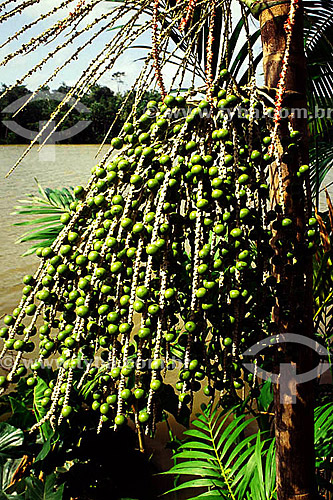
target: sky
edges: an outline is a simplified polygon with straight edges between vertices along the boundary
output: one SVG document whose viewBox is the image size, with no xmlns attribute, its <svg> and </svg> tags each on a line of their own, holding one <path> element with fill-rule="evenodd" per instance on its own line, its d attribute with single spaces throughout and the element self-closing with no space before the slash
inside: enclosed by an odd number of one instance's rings
<svg viewBox="0 0 333 500">
<path fill-rule="evenodd" d="M 98 39 L 81 52 L 77 60 L 73 61 L 61 71 L 49 85 L 52 88 L 56 88 L 64 82 L 68 85 L 72 85 L 86 68 L 90 60 L 98 54 L 114 35 L 115 31 L 105 30 Z M 0 66 L 0 83 L 11 85 L 34 65 L 47 56 L 47 54 L 67 38 L 58 36 L 57 39 L 28 54 L 20 56 L 11 61 L 5 66 Z M 145 50 L 132 48 L 128 50 L 116 63 L 114 67 L 101 78 L 99 83 L 107 86 L 117 92 L 118 84 L 112 80 L 112 74 L 119 71 L 125 73 L 124 84 L 119 86 L 120 90 L 125 90 L 132 85 L 142 66 L 142 61 L 138 60 L 146 54 Z M 25 9 L 22 13 L 1 24 L 0 37 L 0 45 L 23 26 L 35 20 L 40 15 L 60 4 L 62 0 L 41 0 L 38 4 Z M 69 47 L 64 48 L 47 63 L 24 82 L 32 90 L 41 85 L 52 71 L 66 59 L 70 58 L 74 51 L 88 39 L 87 35 L 83 34 Z M 66 16 L 76 4 L 77 0 L 70 3 L 70 7 L 61 10 L 61 12 L 48 18 L 32 28 L 17 40 L 13 41 L 0 50 L 0 61 L 8 54 L 18 49 L 22 43 L 27 43 L 31 38 L 36 36 L 56 21 Z M 110 2 L 103 1 L 98 4 L 84 21 L 79 28 L 93 21 L 96 17 L 110 10 Z M 151 45 L 151 33 L 148 32 L 137 41 L 135 45 Z M 165 69 L 164 76 L 166 84 L 170 83 L 174 69 L 172 65 Z M 235 25 L 239 16 L 239 9 L 235 7 L 233 14 Z M 9 5 L 9 9 L 16 5 L 14 0 Z M 244 39 L 238 42 L 243 43 Z"/>
<path fill-rule="evenodd" d="M 74 83 L 87 66 L 89 61 L 98 54 L 112 37 L 114 33 L 106 30 L 96 41 L 81 52 L 78 60 L 71 62 L 50 84 L 51 88 L 56 88 L 63 82 L 69 85 Z M 63 36 L 54 41 L 37 49 L 33 52 L 14 59 L 5 66 L 0 67 L 0 82 L 8 85 L 12 84 L 42 58 L 46 57 L 48 53 L 65 40 Z M 39 5 L 29 7 L 20 14 L 1 24 L 0 35 L 0 44 L 6 40 L 23 26 L 33 21 L 41 14 L 51 9 L 56 5 L 60 5 L 61 0 L 42 0 Z M 134 79 L 143 63 L 134 60 L 143 56 L 143 50 L 129 50 L 116 64 L 112 70 L 102 77 L 100 82 L 117 91 L 117 85 L 111 78 L 112 73 L 123 70 L 126 74 L 127 87 Z M 30 89 L 34 89 L 44 82 L 51 71 L 72 55 L 76 48 L 87 40 L 88 36 L 83 34 L 69 47 L 62 49 L 52 60 L 26 80 L 26 84 Z M 56 14 L 46 19 L 29 30 L 24 36 L 20 36 L 19 41 L 15 40 L 0 50 L 0 61 L 8 54 L 18 49 L 22 43 L 27 43 L 31 37 L 35 37 L 51 25 L 51 21 L 55 22 L 64 17 L 73 9 L 69 7 Z M 98 16 L 110 10 L 109 2 L 103 1 L 94 8 L 90 15 L 85 18 L 84 23 L 90 23 Z M 140 39 L 140 44 L 149 43 L 149 35 Z M 70 6 L 75 6 L 76 2 L 72 2 Z M 85 26 L 82 22 L 80 27 Z"/>
</svg>

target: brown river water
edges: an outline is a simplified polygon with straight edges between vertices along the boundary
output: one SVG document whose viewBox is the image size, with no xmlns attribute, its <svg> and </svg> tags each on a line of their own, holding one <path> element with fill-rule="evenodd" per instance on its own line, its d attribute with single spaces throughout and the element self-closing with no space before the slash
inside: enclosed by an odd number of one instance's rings
<svg viewBox="0 0 333 500">
<path fill-rule="evenodd" d="M 97 162 L 95 155 L 98 149 L 97 145 L 64 145 L 48 146 L 39 153 L 36 146 L 7 180 L 3 177 L 25 150 L 25 146 L 0 146 L 0 316 L 11 311 L 19 301 L 23 275 L 34 271 L 39 262 L 35 256 L 20 257 L 29 247 L 30 243 L 15 244 L 15 242 L 29 227 L 12 226 L 14 223 L 23 220 L 21 216 L 12 215 L 15 205 L 19 204 L 18 200 L 25 199 L 27 194 L 39 194 L 35 179 L 37 179 L 43 187 L 58 188 L 73 186 L 86 183 L 90 176 L 91 169 Z"/>
</svg>

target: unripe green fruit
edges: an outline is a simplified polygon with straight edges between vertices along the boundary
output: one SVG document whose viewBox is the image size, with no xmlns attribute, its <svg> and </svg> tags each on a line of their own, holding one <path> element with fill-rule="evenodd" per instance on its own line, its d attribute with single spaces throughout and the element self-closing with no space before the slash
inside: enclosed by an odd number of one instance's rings
<svg viewBox="0 0 333 500">
<path fill-rule="evenodd" d="M 236 390 L 237 390 L 241 389 L 244 385 L 244 383 L 242 379 L 235 379 L 233 382 L 233 384 Z"/>
<path fill-rule="evenodd" d="M 255 161 L 259 161 L 261 157 L 261 153 L 259 151 L 255 150 L 253 152 L 252 150 L 251 156 L 251 160 Z"/>
<path fill-rule="evenodd" d="M 162 384 L 163 383 L 159 380 L 157 379 L 150 381 L 150 387 L 153 391 L 157 391 L 161 388 Z"/>
<path fill-rule="evenodd" d="M 62 416 L 66 418 L 71 414 L 73 409 L 72 408 L 71 406 L 67 405 L 63 407 L 61 411 Z"/>
<path fill-rule="evenodd" d="M 193 321 L 189 321 L 185 323 L 185 330 L 190 333 L 194 332 L 196 330 L 197 326 L 195 322 Z"/>
<path fill-rule="evenodd" d="M 243 174 L 238 177 L 238 183 L 241 184 L 247 184 L 249 180 L 249 176 L 247 174 Z"/>
<path fill-rule="evenodd" d="M 137 297 L 142 299 L 148 296 L 148 292 L 149 294 L 147 287 L 143 286 L 139 286 L 136 291 L 136 293 Z"/>
<path fill-rule="evenodd" d="M 83 318 L 88 316 L 89 314 L 89 307 L 83 305 L 76 308 L 76 313 L 78 316 Z"/>
<path fill-rule="evenodd" d="M 45 258 L 49 258 L 53 255 L 53 251 L 51 247 L 45 247 L 44 249 L 43 247 L 41 254 L 42 252 L 42 257 Z"/>
<path fill-rule="evenodd" d="M 161 370 L 163 367 L 163 360 L 159 359 L 158 359 L 151 361 L 151 369 L 154 370 Z"/>
<path fill-rule="evenodd" d="M 143 327 L 139 329 L 138 333 L 138 337 L 142 339 L 146 339 L 146 338 L 150 337 L 151 333 L 151 332 L 150 328 L 146 327 Z"/>
<path fill-rule="evenodd" d="M 113 405 L 115 404 L 117 400 L 117 396 L 116 394 L 112 394 L 112 395 L 107 396 L 106 401 L 108 405 Z"/>
<path fill-rule="evenodd" d="M 214 390 L 211 386 L 207 386 L 203 388 L 203 393 L 208 397 L 209 397 L 213 396 L 214 392 Z"/>
<path fill-rule="evenodd" d="M 123 145 L 123 141 L 120 137 L 116 137 L 111 140 L 111 146 L 115 149 L 119 150 L 122 149 Z"/>
<path fill-rule="evenodd" d="M 127 420 L 125 416 L 123 415 L 117 415 L 115 418 L 115 423 L 117 426 L 121 426 L 125 424 Z"/>
<path fill-rule="evenodd" d="M 49 290 L 45 289 L 41 289 L 36 295 L 37 298 L 42 301 L 47 301 L 49 299 L 50 295 L 50 294 Z"/>
<path fill-rule="evenodd" d="M 245 250 L 241 252 L 240 253 L 238 256 L 239 260 L 245 260 L 249 255 L 249 251 L 247 250 Z"/>
<path fill-rule="evenodd" d="M 230 233 L 233 238 L 239 238 L 243 233 L 243 232 L 241 228 L 234 228 Z"/>
<path fill-rule="evenodd" d="M 64 225 L 68 224 L 68 223 L 70 220 L 70 214 L 66 213 L 62 214 L 60 218 L 60 222 Z"/>
<path fill-rule="evenodd" d="M 158 304 L 152 304 L 150 305 L 149 305 L 148 309 L 148 313 L 152 315 L 157 315 L 160 310 L 160 308 Z"/>
<path fill-rule="evenodd" d="M 176 102 L 175 99 L 175 97 L 171 95 L 166 95 L 163 101 L 166 106 L 170 108 L 174 106 Z"/>
<path fill-rule="evenodd" d="M 220 77 L 222 81 L 224 81 L 228 78 L 229 74 L 228 70 L 226 69 L 222 69 L 220 72 Z"/>
<path fill-rule="evenodd" d="M 121 323 L 119 326 L 119 331 L 122 335 L 123 334 L 130 332 L 132 329 L 132 325 L 128 323 Z"/>
<path fill-rule="evenodd" d="M 202 264 L 198 266 L 198 273 L 201 274 L 205 274 L 208 270 L 208 265 L 206 264 Z"/>
<path fill-rule="evenodd" d="M 36 385 L 37 383 L 37 379 L 34 377 L 29 377 L 26 381 L 26 382 L 29 387 L 32 387 Z"/>
<path fill-rule="evenodd" d="M 306 173 L 309 169 L 309 165 L 302 165 L 299 169 L 299 173 L 302 174 Z"/>
<path fill-rule="evenodd" d="M 30 305 L 26 307 L 25 312 L 28 316 L 31 316 L 35 314 L 36 310 L 36 305 L 34 304 L 30 304 Z"/>
<path fill-rule="evenodd" d="M 288 227 L 292 225 L 292 220 L 288 218 L 284 218 L 281 223 L 282 225 L 282 227 Z"/>
<path fill-rule="evenodd" d="M 13 316 L 9 315 L 6 315 L 3 320 L 5 324 L 5 325 L 9 326 L 13 324 L 14 323 L 14 319 Z"/>
<path fill-rule="evenodd" d="M 100 405 L 99 401 L 95 400 L 92 404 L 92 410 L 96 411 L 99 410 L 100 406 Z"/>
<path fill-rule="evenodd" d="M 140 411 L 139 416 L 138 414 L 138 419 L 140 423 L 146 423 L 149 419 L 149 415 L 147 411 Z"/>
<path fill-rule="evenodd" d="M 168 288 L 165 292 L 165 298 L 169 300 L 173 297 L 174 297 L 175 293 L 175 289 L 173 288 Z"/>
<path fill-rule="evenodd" d="M 155 255 L 158 251 L 159 249 L 157 245 L 155 244 L 151 244 L 147 245 L 146 249 L 146 253 L 149 255 Z"/>
<path fill-rule="evenodd" d="M 122 262 L 118 261 L 116 261 L 110 265 L 110 270 L 112 274 L 116 274 L 120 272 L 123 266 Z"/>
<path fill-rule="evenodd" d="M 66 264 L 60 264 L 57 268 L 57 273 L 60 275 L 64 275 L 68 272 L 69 268 L 70 267 Z"/>
<path fill-rule="evenodd" d="M 193 359 L 195 360 L 190 361 L 189 368 L 190 371 L 193 371 L 197 369 L 199 365 L 199 361 L 197 359 Z"/>
<path fill-rule="evenodd" d="M 142 149 L 142 154 L 146 159 L 150 158 L 154 156 L 154 149 L 151 147 L 148 146 Z"/>
<path fill-rule="evenodd" d="M 32 275 L 25 275 L 23 279 L 23 283 L 26 285 L 33 283 L 34 280 Z"/>
<path fill-rule="evenodd" d="M 218 224 L 215 226 L 214 227 L 213 231 L 218 235 L 224 234 L 223 233 L 225 230 L 225 226 L 222 224 Z"/>
<path fill-rule="evenodd" d="M 100 407 L 99 409 L 101 414 L 104 415 L 106 415 L 109 411 L 110 407 L 109 409 L 109 404 L 107 403 L 103 403 Z"/>
<path fill-rule="evenodd" d="M 123 400 L 127 400 L 131 397 L 131 393 L 130 389 L 123 389 L 120 394 L 120 396 Z"/>
<path fill-rule="evenodd" d="M 145 391 L 141 388 L 136 388 L 134 391 L 134 395 L 137 400 L 142 399 L 145 395 Z"/>
<path fill-rule="evenodd" d="M 240 219 L 242 219 L 248 216 L 250 212 L 249 209 L 245 208 L 242 208 L 240 211 L 240 215 L 239 213 Z"/>
</svg>

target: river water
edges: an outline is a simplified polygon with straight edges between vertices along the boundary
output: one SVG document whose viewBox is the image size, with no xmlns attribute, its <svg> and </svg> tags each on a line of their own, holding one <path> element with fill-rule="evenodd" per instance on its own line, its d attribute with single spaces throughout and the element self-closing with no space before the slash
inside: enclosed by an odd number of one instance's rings
<svg viewBox="0 0 333 500">
<path fill-rule="evenodd" d="M 40 182 L 43 187 L 58 188 L 72 186 L 79 184 L 83 185 L 89 180 L 91 168 L 98 162 L 95 158 L 98 149 L 96 145 L 53 145 L 45 147 L 39 154 L 36 146 L 7 180 L 3 177 L 25 150 L 25 146 L 0 146 L 0 258 L 0 317 L 5 313 L 11 312 L 16 306 L 20 298 L 22 286 L 22 278 L 24 274 L 33 273 L 38 264 L 38 259 L 34 256 L 20 257 L 30 245 L 27 243 L 16 245 L 15 241 L 25 231 L 25 227 L 13 226 L 14 222 L 18 222 L 23 219 L 12 214 L 15 205 L 29 193 L 38 194 L 35 178 Z M 329 184 L 333 179 L 333 172 L 329 172 L 324 183 Z M 333 187 L 331 186 L 329 191 L 333 200 Z M 325 206 L 323 196 L 321 202 L 321 208 Z M 106 147 L 102 153 L 107 151 Z"/>
<path fill-rule="evenodd" d="M 38 259 L 34 256 L 20 257 L 29 247 L 30 243 L 15 244 L 15 242 L 29 227 L 12 226 L 14 223 L 25 219 L 12 213 L 19 200 L 26 199 L 26 195 L 31 193 L 38 196 L 38 190 L 35 180 L 36 178 L 43 187 L 59 188 L 84 184 L 89 180 L 91 168 L 98 162 L 95 158 L 98 149 L 97 145 L 65 145 L 47 146 L 39 153 L 36 146 L 23 161 L 21 165 L 14 171 L 8 179 L 3 178 L 24 151 L 26 146 L 0 146 L 0 316 L 11 311 L 20 299 L 23 275 L 33 273 L 38 264 Z M 107 151 L 106 147 L 103 152 Z"/>
</svg>

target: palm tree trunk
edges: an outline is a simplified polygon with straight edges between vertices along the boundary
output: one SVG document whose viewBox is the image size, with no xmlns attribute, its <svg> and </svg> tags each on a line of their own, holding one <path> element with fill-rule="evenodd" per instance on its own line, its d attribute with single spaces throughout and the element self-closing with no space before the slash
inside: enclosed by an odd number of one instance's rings
<svg viewBox="0 0 333 500">
<path fill-rule="evenodd" d="M 304 248 L 304 233 L 308 216 L 307 209 L 307 199 L 311 204 L 308 185 L 305 192 L 297 181 L 297 172 L 299 168 L 299 160 L 296 156 L 282 163 L 282 179 L 286 217 L 293 221 L 297 240 L 300 249 L 297 265 L 292 265 L 275 249 L 279 261 L 275 269 L 275 275 L 280 283 L 279 294 L 274 312 L 274 319 L 278 326 L 279 333 L 295 333 L 313 337 L 312 306 L 312 258 Z M 277 470 L 277 500 L 312 500 L 316 498 L 314 474 L 313 401 L 313 387 L 312 382 L 297 385 L 296 394 L 296 403 L 292 404 L 285 399 L 281 402 L 279 385 L 275 386 L 274 402 L 275 408 L 276 460 Z M 260 23 L 263 49 L 265 82 L 269 92 L 274 95 L 279 81 L 286 44 L 286 36 L 284 25 L 290 12 L 290 2 L 280 3 L 269 0 L 265 2 L 254 2 L 257 10 L 260 3 L 266 4 L 260 14 Z M 292 108 L 306 109 L 306 67 L 303 37 L 303 9 L 300 1 L 292 36 L 289 67 L 287 75 L 285 99 L 283 105 Z M 280 348 L 283 363 L 291 363 L 298 373 L 304 373 L 313 367 L 309 348 L 292 348 L 286 344 Z M 301 156 L 303 165 L 308 162 L 307 127 L 306 118 L 292 117 L 293 128 L 302 132 Z M 271 172 L 272 188 L 271 195 L 272 205 L 278 200 L 276 174 L 273 167 Z M 281 135 L 288 135 L 288 124 L 281 124 Z M 287 237 L 282 233 L 276 235 L 276 239 L 283 239 Z"/>
<path fill-rule="evenodd" d="M 285 401 L 281 402 L 279 385 L 275 386 L 274 402 L 275 406 L 276 461 L 277 467 L 277 500 L 311 500 L 316 498 L 314 475 L 313 403 L 313 387 L 311 383 L 297 385 L 296 404 Z M 312 255 L 306 255 L 304 251 L 298 257 L 298 263 L 291 268 L 286 261 L 282 260 L 275 270 L 278 279 L 281 285 L 278 301 L 274 311 L 275 321 L 278 325 L 280 333 L 298 333 L 311 337 L 313 333 L 312 310 Z M 260 16 L 260 21 L 263 49 L 265 82 L 269 89 L 276 88 L 279 80 L 286 43 L 284 24 L 288 17 L 291 4 L 285 3 L 263 10 Z M 286 85 L 286 96 L 284 104 L 290 108 L 306 109 L 306 66 L 303 41 L 303 12 L 301 4 L 296 15 L 296 20 L 293 31 Z M 281 165 L 286 216 L 293 220 L 297 228 L 297 240 L 302 246 L 307 215 L 306 210 L 306 199 L 310 200 L 308 189 L 305 193 L 295 188 L 294 183 L 299 166 L 298 157 Z M 283 362 L 293 364 L 296 368 L 297 373 L 303 373 L 312 368 L 311 357 L 306 349 L 293 349 L 282 347 Z M 302 147 L 302 163 L 308 163 L 307 130 L 306 118 L 293 117 L 293 127 L 303 133 Z M 281 126 L 281 136 L 288 134 L 287 125 Z M 287 308 L 289 313 L 282 311 Z"/>
</svg>

